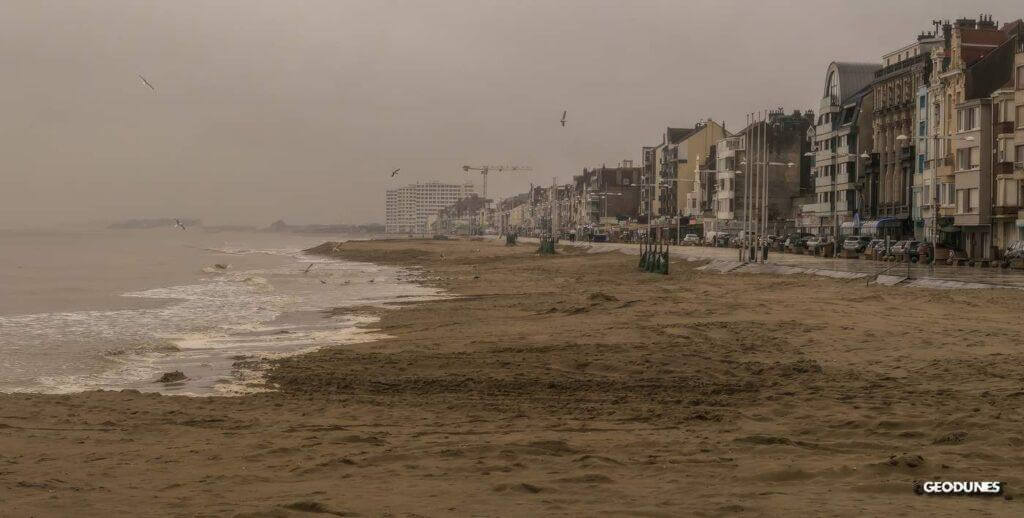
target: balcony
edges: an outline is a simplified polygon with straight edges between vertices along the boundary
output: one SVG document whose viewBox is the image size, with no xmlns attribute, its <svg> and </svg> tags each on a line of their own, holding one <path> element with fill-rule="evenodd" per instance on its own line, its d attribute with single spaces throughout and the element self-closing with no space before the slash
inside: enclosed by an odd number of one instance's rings
<svg viewBox="0 0 1024 518">
<path fill-rule="evenodd" d="M 914 154 L 914 146 L 904 146 L 899 148 L 898 156 L 900 161 L 912 161 L 915 159 Z"/>
<path fill-rule="evenodd" d="M 940 158 L 935 160 L 936 167 L 935 168 L 937 177 L 954 177 L 954 171 L 952 158 L 947 156 L 947 157 Z"/>
<path fill-rule="evenodd" d="M 1007 134 L 1013 134 L 1015 130 L 1013 121 L 1003 121 L 995 124 L 994 131 L 996 135 Z"/>
<path fill-rule="evenodd" d="M 978 213 L 954 213 L 954 225 L 959 226 L 981 226 L 990 224 L 989 218 L 985 217 Z"/>
<path fill-rule="evenodd" d="M 992 209 L 992 217 L 1002 217 L 1004 218 L 1009 216 L 1016 217 L 1019 211 L 1019 205 L 995 205 Z"/>
<path fill-rule="evenodd" d="M 815 153 L 814 159 L 816 163 L 823 164 L 829 164 L 833 162 L 836 158 L 831 150 L 820 150 Z"/>
<path fill-rule="evenodd" d="M 841 172 L 836 175 L 836 179 L 839 189 L 843 191 L 843 185 L 851 182 L 851 176 L 850 172 Z"/>
</svg>

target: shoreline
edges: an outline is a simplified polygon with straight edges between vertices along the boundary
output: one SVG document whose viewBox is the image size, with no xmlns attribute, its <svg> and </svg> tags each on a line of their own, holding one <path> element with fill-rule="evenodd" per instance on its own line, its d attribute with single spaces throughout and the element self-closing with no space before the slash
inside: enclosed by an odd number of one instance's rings
<svg viewBox="0 0 1024 518">
<path fill-rule="evenodd" d="M 437 301 L 400 303 L 388 308 L 344 308 L 380 314 L 374 328 L 388 337 L 277 360 L 267 376 L 281 391 L 234 397 L 193 398 L 120 392 L 89 392 L 71 395 L 0 394 L 0 514 L 97 516 L 117 512 L 136 515 L 312 516 L 301 509 L 368 515 L 415 513 L 428 516 L 634 514 L 653 516 L 797 513 L 853 515 L 910 512 L 950 516 L 980 509 L 999 515 L 1020 512 L 1020 498 L 929 498 L 912 494 L 911 482 L 938 477 L 948 480 L 996 479 L 1007 482 L 1006 496 L 1017 496 L 1024 483 L 1018 469 L 1023 414 L 1016 402 L 1024 372 L 1018 311 L 1024 296 L 1015 290 L 905 290 L 805 276 L 717 275 L 696 270 L 700 264 L 674 259 L 668 277 L 637 272 L 635 257 L 564 249 L 555 257 L 539 257 L 530 243 L 509 249 L 494 241 L 377 240 L 344 243 L 341 258 L 398 266 L 420 266 L 420 282 L 454 295 Z"/>
</svg>

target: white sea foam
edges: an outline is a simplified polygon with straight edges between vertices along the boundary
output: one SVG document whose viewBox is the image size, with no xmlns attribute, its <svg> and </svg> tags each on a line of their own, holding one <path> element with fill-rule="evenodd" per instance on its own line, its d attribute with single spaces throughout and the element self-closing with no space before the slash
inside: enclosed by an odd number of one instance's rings
<svg viewBox="0 0 1024 518">
<path fill-rule="evenodd" d="M 218 253 L 245 254 L 269 254 L 290 257 L 296 261 L 272 268 L 234 271 L 217 269 L 196 283 L 124 293 L 126 297 L 169 300 L 166 305 L 145 309 L 41 313 L 0 317 L 5 354 L 0 363 L 3 372 L 36 373 L 31 383 L 0 385 L 2 391 L 72 392 L 93 389 L 135 388 L 198 395 L 252 390 L 257 376 L 233 365 L 238 357 L 266 358 L 298 353 L 327 345 L 343 345 L 375 338 L 364 327 L 374 322 L 367 317 L 322 314 L 326 308 L 437 298 L 439 291 L 406 282 L 410 272 L 366 263 L 343 262 L 317 256 L 308 256 L 296 249 L 273 249 L 223 248 Z M 151 382 L 162 372 L 181 369 L 191 378 L 188 382 L 168 388 Z"/>
</svg>

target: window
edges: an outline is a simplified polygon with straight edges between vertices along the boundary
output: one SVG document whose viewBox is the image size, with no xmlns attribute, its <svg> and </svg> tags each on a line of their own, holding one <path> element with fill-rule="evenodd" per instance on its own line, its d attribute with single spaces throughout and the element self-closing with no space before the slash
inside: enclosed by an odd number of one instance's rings
<svg viewBox="0 0 1024 518">
<path fill-rule="evenodd" d="M 1015 149 L 1015 162 L 1020 163 L 1024 163 L 1024 145 L 1017 145 Z"/>
<path fill-rule="evenodd" d="M 926 122 L 922 120 L 923 121 L 919 121 L 918 134 L 920 136 L 925 136 L 926 134 Z"/>
<path fill-rule="evenodd" d="M 919 96 L 919 108 L 923 109 L 926 108 L 926 97 L 924 96 Z"/>
<path fill-rule="evenodd" d="M 1019 90 L 1024 90 L 1024 65 L 1016 67 L 1016 88 Z"/>
<path fill-rule="evenodd" d="M 1016 129 L 1024 129 L 1024 105 L 1017 105 L 1016 108 Z"/>
<path fill-rule="evenodd" d="M 925 168 L 925 157 L 923 154 L 919 154 L 918 156 L 917 173 L 923 173 L 923 172 Z"/>
<path fill-rule="evenodd" d="M 828 76 L 826 83 L 826 90 L 825 95 L 830 98 L 833 102 L 838 101 L 839 86 L 838 83 L 838 77 L 836 77 L 835 71 L 831 71 Z"/>
<path fill-rule="evenodd" d="M 967 131 L 977 129 L 977 111 L 976 107 L 963 108 L 965 109 L 958 110 L 958 131 Z"/>
<path fill-rule="evenodd" d="M 976 169 L 979 165 L 979 161 L 980 149 L 977 147 L 973 147 L 969 148 L 957 149 L 957 167 L 960 171 Z"/>
</svg>

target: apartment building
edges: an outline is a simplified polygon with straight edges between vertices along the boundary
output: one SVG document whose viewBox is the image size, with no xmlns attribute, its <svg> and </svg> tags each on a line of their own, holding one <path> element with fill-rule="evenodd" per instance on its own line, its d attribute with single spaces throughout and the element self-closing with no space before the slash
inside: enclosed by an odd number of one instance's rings
<svg viewBox="0 0 1024 518">
<path fill-rule="evenodd" d="M 718 160 L 716 166 L 715 220 L 713 228 L 705 224 L 705 232 L 710 230 L 734 233 L 743 229 L 743 221 L 747 217 L 746 206 L 750 201 L 746 199 L 748 164 L 756 164 L 756 171 L 751 175 L 760 186 L 757 192 L 764 193 L 763 180 L 767 178 L 767 210 L 760 206 L 751 208 L 758 210 L 758 218 L 767 215 L 767 228 L 770 233 L 781 234 L 794 230 L 796 223 L 797 201 L 810 187 L 811 160 L 803 157 L 811 148 L 807 135 L 814 122 L 814 113 L 797 111 L 787 114 L 781 108 L 769 112 L 766 120 L 750 124 L 736 135 L 723 138 L 715 146 Z"/>
<path fill-rule="evenodd" d="M 844 223 L 856 223 L 854 219 L 867 219 L 871 214 L 861 214 L 863 207 L 871 207 L 876 194 L 875 183 L 869 179 L 859 179 L 865 174 L 870 176 L 875 157 L 862 158 L 871 150 L 871 131 L 864 131 L 864 122 L 871 119 L 873 99 L 871 85 L 875 79 L 875 73 L 882 68 L 882 64 L 832 62 L 826 70 L 825 83 L 816 125 L 812 134 L 814 202 L 801 207 L 799 217 L 803 231 L 821 235 L 837 236 Z"/>
<path fill-rule="evenodd" d="M 386 192 L 385 221 L 386 232 L 394 234 L 424 234 L 429 232 L 428 217 L 436 215 L 441 210 L 476 192 L 474 186 L 471 182 L 460 184 L 445 183 L 433 181 L 406 185 Z"/>
</svg>

